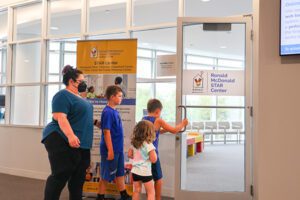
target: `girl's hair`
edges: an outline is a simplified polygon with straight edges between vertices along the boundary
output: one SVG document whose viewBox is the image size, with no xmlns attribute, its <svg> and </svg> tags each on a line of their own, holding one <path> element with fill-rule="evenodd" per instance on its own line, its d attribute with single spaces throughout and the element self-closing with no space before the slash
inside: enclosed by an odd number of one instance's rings
<svg viewBox="0 0 300 200">
<path fill-rule="evenodd" d="M 138 122 L 136 126 L 134 128 L 131 139 L 131 143 L 136 149 L 140 148 L 143 144 L 144 142 L 151 143 L 156 139 L 154 138 L 156 138 L 154 125 L 149 121 L 145 120 L 141 120 L 143 121 Z"/>
<path fill-rule="evenodd" d="M 77 78 L 78 78 L 80 74 L 83 74 L 83 72 L 69 65 L 67 65 L 63 68 L 62 72 L 63 78 L 63 82 L 67 87 L 69 84 L 69 80 L 71 79 L 75 82 Z"/>
</svg>

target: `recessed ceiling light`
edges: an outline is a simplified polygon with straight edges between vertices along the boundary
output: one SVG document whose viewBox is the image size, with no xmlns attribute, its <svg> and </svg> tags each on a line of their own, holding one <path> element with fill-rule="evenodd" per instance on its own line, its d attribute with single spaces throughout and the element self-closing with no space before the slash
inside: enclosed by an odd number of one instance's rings
<svg viewBox="0 0 300 200">
<path fill-rule="evenodd" d="M 202 2 L 208 2 L 212 0 L 210 0 L 202 0 Z"/>
<path fill-rule="evenodd" d="M 60 28 L 56 27 L 50 27 L 51 30 L 58 30 Z"/>
<path fill-rule="evenodd" d="M 221 49 L 226 49 L 228 47 L 226 46 L 220 46 Z"/>
<path fill-rule="evenodd" d="M 27 63 L 30 61 L 27 59 L 25 59 L 24 62 Z"/>
</svg>

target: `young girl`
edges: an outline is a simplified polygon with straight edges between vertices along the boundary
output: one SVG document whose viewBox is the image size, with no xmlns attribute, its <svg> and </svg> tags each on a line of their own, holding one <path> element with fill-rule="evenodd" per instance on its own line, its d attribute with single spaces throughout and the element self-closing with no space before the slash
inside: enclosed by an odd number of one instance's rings
<svg viewBox="0 0 300 200">
<path fill-rule="evenodd" d="M 142 182 L 146 190 L 147 196 L 147 200 L 155 200 L 155 192 L 151 169 L 151 163 L 155 163 L 157 159 L 157 155 L 156 154 L 154 145 L 152 143 L 155 139 L 155 130 L 153 125 L 150 121 L 143 120 L 138 123 L 135 127 L 132 136 L 131 141 L 132 147 L 129 149 L 128 156 L 133 159 L 133 166 L 131 172 L 132 172 L 134 192 L 133 193 L 133 200 L 138 200 L 142 189 Z"/>
</svg>

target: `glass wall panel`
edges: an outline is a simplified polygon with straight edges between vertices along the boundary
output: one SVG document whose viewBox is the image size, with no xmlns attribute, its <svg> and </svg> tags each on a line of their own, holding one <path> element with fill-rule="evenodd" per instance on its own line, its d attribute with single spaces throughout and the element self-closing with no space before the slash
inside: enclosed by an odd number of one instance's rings
<svg viewBox="0 0 300 200">
<path fill-rule="evenodd" d="M 41 46 L 40 42 L 35 42 L 33 43 L 27 43 L 14 45 L 13 52 L 13 82 L 16 83 L 25 83 L 40 82 L 41 60 Z"/>
<path fill-rule="evenodd" d="M 5 42 L 7 41 L 8 29 L 8 18 L 7 11 L 0 11 L 0 44 Z"/>
<path fill-rule="evenodd" d="M 253 0 L 200 0 L 185 0 L 185 16 L 192 17 L 215 17 L 234 16 L 238 15 L 251 14 L 252 12 L 252 8 Z"/>
<path fill-rule="evenodd" d="M 136 26 L 142 26 L 154 24 L 175 22 L 177 21 L 178 13 L 178 0 L 133 0 L 133 25 Z"/>
<path fill-rule="evenodd" d="M 51 35 L 56 35 L 71 34 L 80 33 L 81 25 L 81 0 L 54 0 L 50 1 L 50 26 L 47 28 L 49 29 L 48 33 Z"/>
<path fill-rule="evenodd" d="M 90 0 L 90 4 L 89 29 L 90 32 L 113 29 L 121 29 L 121 28 L 125 29 L 126 25 L 126 0 L 117 0 L 113 1 L 101 0 L 102 1 L 96 0 Z"/>
<path fill-rule="evenodd" d="M 15 31 L 14 40 L 20 40 L 33 38 L 37 38 L 41 36 L 41 25 L 42 19 L 41 21 L 42 15 L 42 6 L 41 2 L 36 4 L 31 4 L 27 6 L 24 6 L 15 8 Z"/>
<path fill-rule="evenodd" d="M 18 87 L 13 87 L 12 100 L 11 120 L 12 124 L 23 125 L 39 125 L 40 102 L 40 86 L 16 86 Z"/>
</svg>

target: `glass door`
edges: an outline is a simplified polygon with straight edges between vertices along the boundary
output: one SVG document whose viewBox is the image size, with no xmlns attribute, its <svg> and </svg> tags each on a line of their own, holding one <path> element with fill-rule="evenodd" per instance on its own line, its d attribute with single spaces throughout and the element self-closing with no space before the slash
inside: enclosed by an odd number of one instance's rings
<svg viewBox="0 0 300 200">
<path fill-rule="evenodd" d="M 177 72 L 177 110 L 176 121 L 180 122 L 186 116 L 190 123 L 182 133 L 176 139 L 176 189 L 175 199 L 231 200 L 245 200 L 251 199 L 251 185 L 252 181 L 251 166 L 251 100 L 251 17 L 232 17 L 228 18 L 178 18 L 177 59 L 178 63 Z"/>
</svg>

